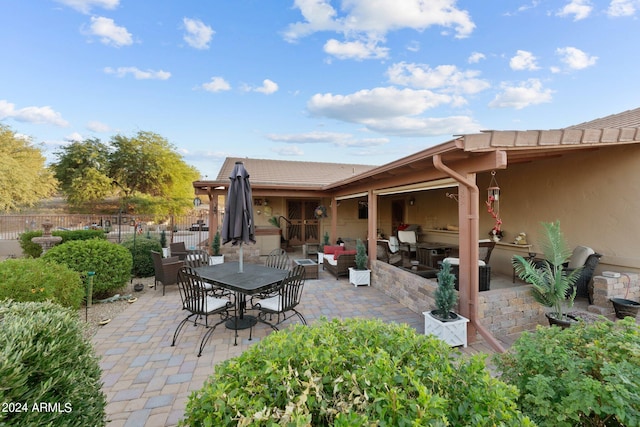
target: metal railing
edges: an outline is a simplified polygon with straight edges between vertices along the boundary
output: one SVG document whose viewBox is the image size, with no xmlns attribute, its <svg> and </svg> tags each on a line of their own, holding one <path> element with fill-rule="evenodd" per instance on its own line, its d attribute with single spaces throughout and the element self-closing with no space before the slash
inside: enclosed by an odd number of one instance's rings
<svg viewBox="0 0 640 427">
<path fill-rule="evenodd" d="M 18 239 L 20 234 L 29 231 L 42 230 L 42 223 L 49 222 L 53 224 L 52 231 L 61 230 L 101 229 L 108 233 L 108 239 L 117 242 L 130 238 L 136 233 L 159 237 L 162 231 L 166 231 L 167 242 L 184 241 L 190 247 L 196 247 L 208 244 L 209 226 L 202 217 L 189 215 L 185 216 L 173 216 L 169 215 L 162 217 L 147 215 L 129 215 L 125 214 L 107 215 L 77 214 L 48 214 L 46 215 L 0 215 L 0 240 L 13 240 Z"/>
</svg>

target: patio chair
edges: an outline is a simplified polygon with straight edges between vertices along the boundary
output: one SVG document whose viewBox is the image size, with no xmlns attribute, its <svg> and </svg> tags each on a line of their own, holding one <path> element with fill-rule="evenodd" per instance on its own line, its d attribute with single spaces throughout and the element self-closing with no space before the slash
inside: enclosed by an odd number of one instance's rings
<svg viewBox="0 0 640 427">
<path fill-rule="evenodd" d="M 176 284 L 179 270 L 185 264 L 177 257 L 162 258 L 162 256 L 159 252 L 151 251 L 151 254 L 154 265 L 154 271 L 155 275 L 154 282 L 154 289 L 157 289 L 157 283 L 160 282 L 163 286 L 163 297 L 165 294 L 165 286 Z"/>
<path fill-rule="evenodd" d="M 479 260 L 483 260 L 485 264 L 489 264 L 491 254 L 494 248 L 495 248 L 496 242 L 489 239 L 484 239 L 479 241 L 479 254 L 478 256 Z"/>
<path fill-rule="evenodd" d="M 277 326 L 295 314 L 301 319 L 302 324 L 307 325 L 306 319 L 296 308 L 300 302 L 301 297 L 304 285 L 304 266 L 300 265 L 296 265 L 282 282 L 277 290 L 277 294 L 269 298 L 254 300 L 251 308 L 259 310 L 257 318 L 260 322 L 267 324 L 277 331 Z M 275 323 L 267 319 L 267 314 L 271 320 L 275 314 L 277 318 Z"/>
<path fill-rule="evenodd" d="M 392 253 L 387 242 L 382 241 L 378 241 L 376 246 L 377 250 L 376 255 L 377 260 L 379 260 L 392 265 L 397 266 L 402 264 L 402 255 L 398 252 Z"/>
<path fill-rule="evenodd" d="M 284 270 L 289 269 L 291 263 L 287 253 L 284 249 L 278 248 L 271 251 L 267 256 L 265 260 L 265 266 L 275 268 L 282 269 Z"/>
<path fill-rule="evenodd" d="M 417 234 L 415 230 L 398 230 L 397 235 L 400 246 L 402 252 L 408 253 L 410 259 L 412 254 L 415 255 L 417 250 Z"/>
<path fill-rule="evenodd" d="M 231 300 L 224 298 L 211 297 L 201 285 L 203 282 L 200 276 L 190 267 L 184 267 L 180 269 L 178 276 L 179 288 L 183 304 L 183 309 L 187 310 L 189 314 L 180 322 L 174 333 L 173 340 L 171 346 L 175 346 L 178 337 L 185 324 L 193 318 L 194 327 L 198 325 L 198 321 L 204 317 L 205 321 L 204 324 L 207 330 L 201 341 L 198 353 L 198 357 L 200 357 L 205 346 L 217 326 L 225 321 L 229 318 L 229 309 L 234 306 Z M 211 326 L 209 325 L 208 316 L 217 314 L 221 314 L 221 318 L 218 322 Z"/>
<path fill-rule="evenodd" d="M 581 297 L 587 297 L 590 305 L 593 303 L 593 286 L 591 282 L 593 276 L 596 268 L 602 255 L 595 252 L 592 248 L 584 246 L 577 246 L 573 251 L 569 261 L 564 266 L 564 271 L 569 272 L 577 268 L 583 267 L 575 284 L 576 290 L 576 296 Z"/>
<path fill-rule="evenodd" d="M 184 242 L 175 242 L 170 244 L 170 252 L 172 256 L 178 256 L 180 260 L 185 260 L 187 256 L 191 251 L 187 250 L 186 246 Z"/>
<path fill-rule="evenodd" d="M 209 264 L 209 257 L 208 253 L 204 250 L 191 250 L 187 255 L 184 261 L 186 267 L 196 268 L 210 265 Z M 217 286 L 207 282 L 203 282 L 201 285 L 211 296 L 218 297 L 227 297 L 233 293 L 227 289 Z"/>
</svg>

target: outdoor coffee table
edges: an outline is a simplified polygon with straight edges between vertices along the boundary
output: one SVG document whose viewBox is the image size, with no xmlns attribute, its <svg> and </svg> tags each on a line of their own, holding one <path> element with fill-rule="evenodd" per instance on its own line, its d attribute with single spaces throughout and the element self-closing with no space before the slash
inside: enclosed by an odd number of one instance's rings
<svg viewBox="0 0 640 427">
<path fill-rule="evenodd" d="M 246 297 L 267 291 L 282 281 L 288 275 L 289 271 L 265 266 L 260 264 L 243 263 L 243 272 L 239 273 L 239 262 L 226 262 L 221 264 L 199 267 L 194 269 L 204 281 L 229 290 L 235 293 L 236 316 L 228 320 L 225 324 L 227 328 L 237 330 L 250 328 L 257 323 L 255 316 L 246 315 Z M 236 345 L 237 343 L 237 331 L 236 333 Z"/>
<path fill-rule="evenodd" d="M 304 267 L 305 275 L 305 279 L 318 279 L 318 265 L 315 261 L 308 259 L 293 259 L 293 266 L 300 265 Z"/>
</svg>

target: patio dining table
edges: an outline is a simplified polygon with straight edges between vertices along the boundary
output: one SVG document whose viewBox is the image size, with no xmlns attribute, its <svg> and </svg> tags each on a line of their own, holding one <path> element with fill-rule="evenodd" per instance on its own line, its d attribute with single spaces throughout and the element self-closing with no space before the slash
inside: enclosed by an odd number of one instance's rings
<svg viewBox="0 0 640 427">
<path fill-rule="evenodd" d="M 225 324 L 227 328 L 236 330 L 236 339 L 235 343 L 237 346 L 237 330 L 250 328 L 257 323 L 256 317 L 246 315 L 246 296 L 255 295 L 269 290 L 282 281 L 288 275 L 289 270 L 278 269 L 258 264 L 244 263 L 243 272 L 239 272 L 239 262 L 226 262 L 221 264 L 199 267 L 195 270 L 203 280 L 214 285 L 231 291 L 235 293 L 235 307 L 236 313 L 234 317 L 228 320 Z"/>
<path fill-rule="evenodd" d="M 421 264 L 434 268 L 439 268 L 438 262 L 445 258 L 453 249 L 458 249 L 458 245 L 454 244 L 439 242 L 420 242 L 416 245 L 418 253 L 417 252 L 417 257 Z"/>
</svg>

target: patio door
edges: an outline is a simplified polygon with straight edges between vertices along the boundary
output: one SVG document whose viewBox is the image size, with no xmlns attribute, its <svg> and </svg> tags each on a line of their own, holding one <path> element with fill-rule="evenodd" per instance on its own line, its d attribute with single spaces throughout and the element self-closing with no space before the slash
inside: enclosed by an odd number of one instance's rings
<svg viewBox="0 0 640 427">
<path fill-rule="evenodd" d="M 319 200 L 303 200 L 293 199 L 287 201 L 287 217 L 290 222 L 287 227 L 287 239 L 292 246 L 299 246 L 308 243 L 319 243 L 319 222 L 314 215 L 315 208 L 320 204 Z"/>
<path fill-rule="evenodd" d="M 391 204 L 391 210 L 392 230 L 391 235 L 397 235 L 397 230 L 399 225 L 401 225 L 404 221 L 404 200 L 393 200 Z"/>
</svg>

